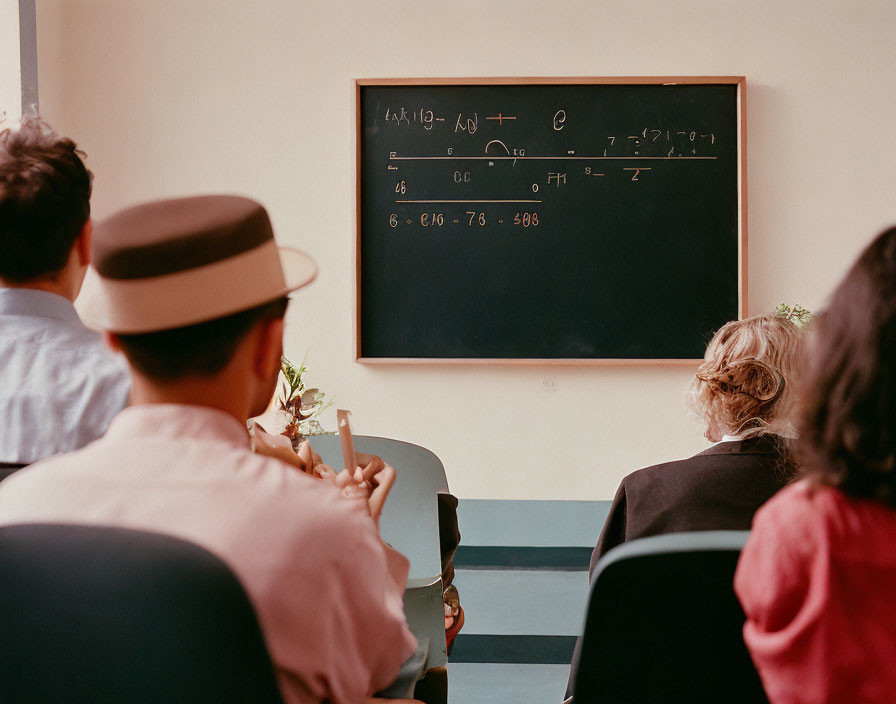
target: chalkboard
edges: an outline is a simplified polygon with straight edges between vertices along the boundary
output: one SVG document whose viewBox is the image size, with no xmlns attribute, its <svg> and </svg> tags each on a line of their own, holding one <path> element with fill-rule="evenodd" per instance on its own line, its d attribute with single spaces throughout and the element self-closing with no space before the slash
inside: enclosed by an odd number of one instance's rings
<svg viewBox="0 0 896 704">
<path fill-rule="evenodd" d="M 464 362 L 541 360 L 560 362 L 671 362 L 701 358 L 707 340 L 719 326 L 743 314 L 745 279 L 744 79 L 725 78 L 395 80 L 357 80 L 358 159 L 356 360 L 367 362 Z"/>
</svg>

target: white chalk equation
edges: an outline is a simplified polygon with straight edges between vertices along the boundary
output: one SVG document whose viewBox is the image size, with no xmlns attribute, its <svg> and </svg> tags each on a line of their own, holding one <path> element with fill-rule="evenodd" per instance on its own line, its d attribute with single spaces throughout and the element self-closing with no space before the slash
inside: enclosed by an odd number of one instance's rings
<svg viewBox="0 0 896 704">
<path fill-rule="evenodd" d="M 548 128 L 554 132 L 561 132 L 577 126 L 565 108 L 558 108 L 549 119 L 526 117 L 497 111 L 493 114 L 462 110 L 441 115 L 429 107 L 409 107 L 403 106 L 386 106 L 382 112 L 386 127 L 411 130 L 417 127 L 425 132 L 448 133 L 461 137 L 477 135 L 487 125 L 495 129 L 511 126 L 537 130 L 541 127 Z M 674 128 L 647 125 L 639 128 L 635 133 L 608 134 L 598 139 L 606 141 L 600 154 L 594 155 L 590 158 L 623 158 L 627 156 L 641 156 L 653 158 L 671 158 L 682 159 L 693 158 L 712 159 L 713 155 L 704 153 L 707 147 L 715 147 L 718 138 L 714 132 L 685 125 Z M 550 155 L 543 155 L 537 158 L 558 158 Z M 421 156 L 412 158 L 428 158 Z"/>
<path fill-rule="evenodd" d="M 389 199 L 388 225 L 392 230 L 407 227 L 439 228 L 454 226 L 469 228 L 501 225 L 507 228 L 533 228 L 549 222 L 551 209 L 544 198 L 579 198 L 590 193 L 618 193 L 617 188 L 651 189 L 661 176 L 700 182 L 700 163 L 715 162 L 732 147 L 714 130 L 680 117 L 675 127 L 669 126 L 676 118 L 648 121 L 631 130 L 608 132 L 605 122 L 584 115 L 569 106 L 558 105 L 531 110 L 493 109 L 437 109 L 434 105 L 380 104 L 374 117 L 384 159 L 382 166 L 389 174 L 394 192 Z"/>
</svg>

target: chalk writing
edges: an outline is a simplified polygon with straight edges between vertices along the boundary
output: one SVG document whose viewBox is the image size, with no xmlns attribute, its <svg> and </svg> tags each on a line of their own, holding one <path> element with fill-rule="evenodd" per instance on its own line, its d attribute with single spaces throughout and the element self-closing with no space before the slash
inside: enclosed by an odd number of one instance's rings
<svg viewBox="0 0 896 704">
<path fill-rule="evenodd" d="M 549 172 L 547 176 L 547 182 L 550 186 L 553 182 L 558 188 L 562 185 L 565 185 L 567 182 L 567 173 Z"/>
<path fill-rule="evenodd" d="M 393 111 L 389 108 L 386 109 L 385 116 L 386 122 L 393 121 L 399 125 L 403 122 L 407 124 L 411 124 L 405 107 L 400 107 L 400 113 Z"/>
<path fill-rule="evenodd" d="M 444 214 L 440 212 L 438 213 L 431 213 L 423 212 L 420 217 L 420 222 L 423 227 L 429 227 L 436 226 L 440 227 L 444 225 L 445 221 Z"/>
<path fill-rule="evenodd" d="M 506 119 L 511 121 L 518 119 L 514 116 L 504 116 L 501 112 L 496 116 L 488 116 L 484 119 L 489 120 L 497 120 L 500 127 Z"/>
<path fill-rule="evenodd" d="M 565 110 L 561 109 L 554 114 L 552 126 L 555 131 L 559 131 L 563 129 L 565 125 L 566 119 L 566 114 Z"/>
<path fill-rule="evenodd" d="M 516 212 L 513 221 L 515 226 L 521 226 L 525 228 L 537 226 L 539 223 L 537 212 Z"/>
<path fill-rule="evenodd" d="M 386 123 L 394 126 L 405 127 L 411 127 L 414 125 L 420 125 L 427 132 L 433 130 L 437 123 L 444 123 L 446 118 L 436 115 L 433 110 L 426 107 L 414 107 L 409 111 L 407 106 L 400 106 L 396 108 L 390 106 L 385 108 L 384 117 Z"/>
<path fill-rule="evenodd" d="M 478 130 L 478 113 L 473 113 L 473 118 L 467 117 L 466 119 L 462 113 L 458 113 L 457 119 L 454 132 L 467 132 L 472 135 Z"/>
<path fill-rule="evenodd" d="M 639 168 L 632 168 L 628 167 L 623 170 L 628 171 L 632 171 L 634 172 L 632 176 L 631 181 L 639 181 L 638 177 L 641 172 L 645 171 L 649 171 L 652 169 L 643 167 Z"/>
<path fill-rule="evenodd" d="M 510 151 L 503 141 L 497 139 L 493 139 L 486 144 L 484 152 L 487 154 L 489 153 L 489 148 L 493 146 L 493 145 L 497 145 L 504 149 L 506 155 L 510 155 Z"/>
<path fill-rule="evenodd" d="M 565 143 L 555 151 L 541 151 L 552 142 L 537 130 L 547 130 L 549 135 L 563 132 L 565 139 L 582 140 L 581 132 L 570 132 L 581 120 L 581 115 L 574 121 L 568 105 L 551 110 L 549 124 L 533 128 L 525 112 L 471 105 L 442 108 L 455 118 L 449 124 L 434 105 L 408 103 L 383 108 L 387 127 L 418 130 L 424 141 L 418 143 L 416 153 L 409 153 L 400 139 L 388 153 L 387 169 L 397 171 L 405 162 L 438 170 L 443 180 L 433 180 L 432 171 L 402 171 L 402 178 L 394 181 L 394 202 L 399 211 L 388 214 L 389 227 L 395 229 L 407 225 L 426 228 L 502 226 L 506 223 L 521 228 L 537 227 L 544 217 L 535 211 L 506 211 L 507 203 L 542 202 L 521 197 L 521 191 L 536 195 L 544 184 L 555 194 L 584 179 L 597 194 L 618 187 L 620 183 L 636 184 L 629 187 L 648 190 L 657 180 L 644 178 L 662 163 L 684 163 L 717 160 L 720 144 L 715 131 L 684 124 L 673 127 L 646 122 L 627 132 L 588 134 L 583 144 Z M 539 148 L 532 148 L 494 137 L 494 130 L 520 124 L 528 124 L 526 134 Z M 406 198 L 422 173 L 424 189 L 432 190 L 436 182 L 445 190 L 414 201 Z M 443 141 L 450 135 L 464 136 L 456 145 L 446 146 Z M 508 176 L 513 168 L 522 169 L 523 182 Z M 505 192 L 491 195 L 496 183 L 506 184 Z M 464 209 L 469 204 L 484 204 L 484 209 Z M 434 203 L 448 211 L 427 210 Z M 430 140 L 437 140 L 432 151 L 425 150 Z M 583 163 L 572 170 L 566 167 L 576 161 Z M 495 175 L 488 178 L 482 168 Z M 511 130 L 504 134 L 519 134 Z"/>
</svg>

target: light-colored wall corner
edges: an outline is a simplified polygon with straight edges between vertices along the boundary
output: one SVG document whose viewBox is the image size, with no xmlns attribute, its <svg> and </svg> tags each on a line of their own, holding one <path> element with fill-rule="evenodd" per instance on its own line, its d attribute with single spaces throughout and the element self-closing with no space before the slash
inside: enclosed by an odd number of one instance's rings
<svg viewBox="0 0 896 704">
<path fill-rule="evenodd" d="M 444 461 L 453 493 L 465 498 L 610 500 L 622 476 L 639 467 L 691 454 L 705 447 L 700 430 L 684 411 L 684 398 L 692 368 L 465 368 L 363 367 L 352 362 L 352 250 L 354 239 L 354 78 L 364 77 L 451 76 L 746 75 L 748 87 L 749 311 L 764 312 L 783 300 L 817 309 L 860 248 L 883 226 L 895 220 L 891 195 L 896 153 L 886 143 L 896 109 L 896 88 L 884 75 L 892 64 L 896 3 L 786 0 L 743 2 L 719 0 L 601 2 L 513 0 L 459 0 L 449 3 L 272 0 L 261 4 L 229 0 L 37 0 L 42 114 L 84 147 L 95 176 L 94 213 L 99 217 L 132 202 L 169 195 L 216 191 L 251 194 L 268 205 L 279 239 L 313 252 L 320 265 L 319 281 L 298 295 L 287 320 L 286 353 L 299 359 L 310 346 L 308 378 L 352 410 L 356 432 L 400 438 L 432 448 Z"/>
<path fill-rule="evenodd" d="M 39 113 L 38 71 L 37 60 L 36 13 L 35 0 L 18 0 L 19 8 L 19 37 L 21 88 L 21 109 L 23 113 Z"/>
</svg>

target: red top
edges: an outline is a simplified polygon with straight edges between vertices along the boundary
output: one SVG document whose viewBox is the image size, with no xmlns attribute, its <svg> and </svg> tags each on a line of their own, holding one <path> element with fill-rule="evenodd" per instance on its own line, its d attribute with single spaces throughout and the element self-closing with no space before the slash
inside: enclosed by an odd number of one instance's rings
<svg viewBox="0 0 896 704">
<path fill-rule="evenodd" d="M 876 502 L 852 499 L 836 489 L 811 487 L 803 480 L 780 491 L 758 511 L 735 577 L 735 589 L 747 615 L 744 637 L 772 704 L 831 702 L 891 703 L 896 700 L 896 511 Z"/>
</svg>

